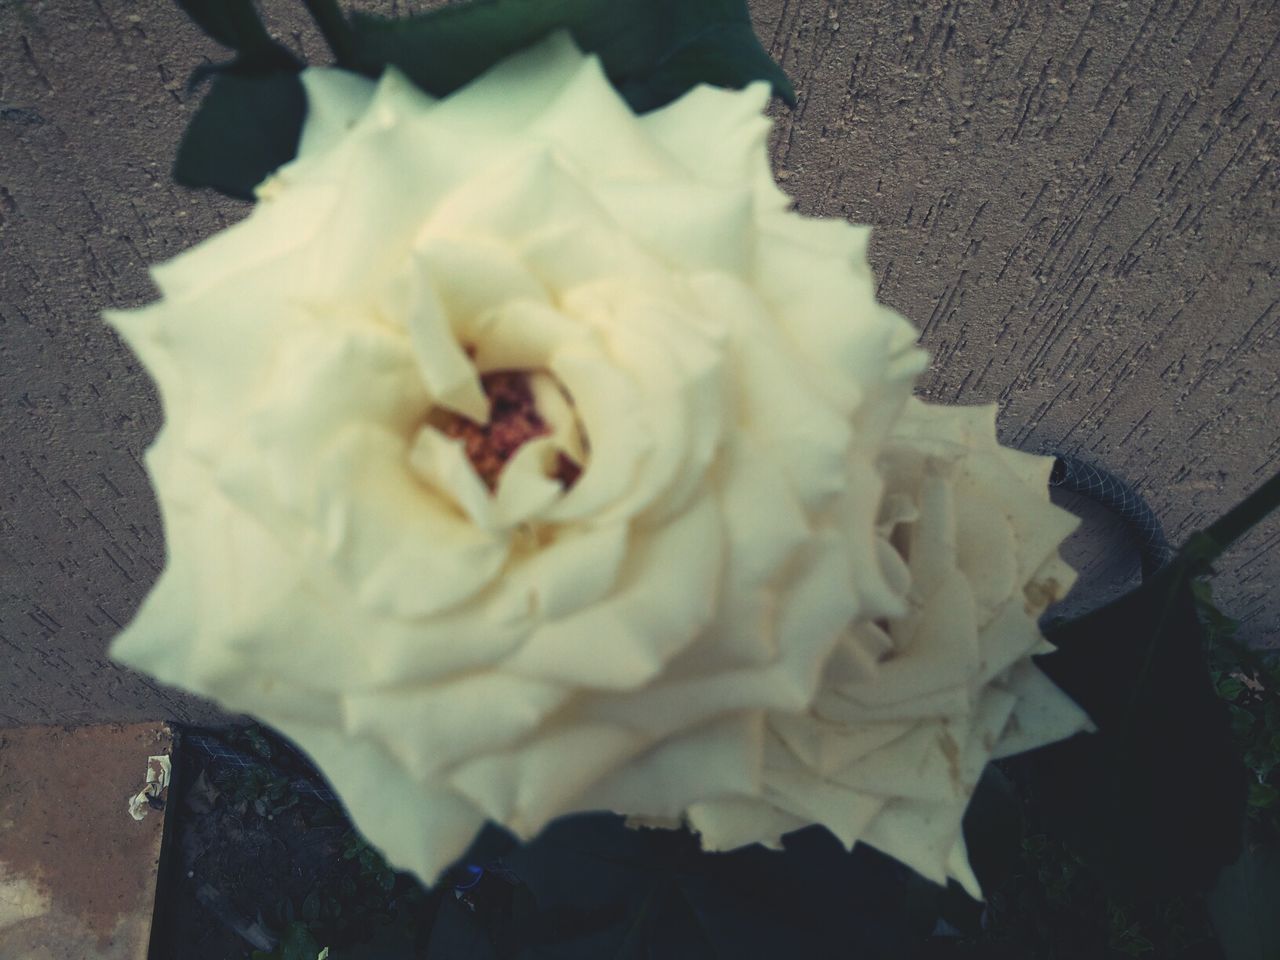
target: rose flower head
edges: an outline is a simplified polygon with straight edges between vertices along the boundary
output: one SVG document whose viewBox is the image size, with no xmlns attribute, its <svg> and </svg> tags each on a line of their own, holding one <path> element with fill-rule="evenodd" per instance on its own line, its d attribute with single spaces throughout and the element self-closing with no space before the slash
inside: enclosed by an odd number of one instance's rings
<svg viewBox="0 0 1280 960">
<path fill-rule="evenodd" d="M 936 763 L 960 770 L 945 799 L 903 773 L 880 783 L 867 837 L 895 854 L 894 839 L 923 803 L 961 804 L 988 747 L 1061 735 L 1015 703 L 1037 683 L 1021 658 L 1040 640 L 1030 612 L 1001 634 L 1009 597 L 1047 598 L 1068 582 L 1045 538 L 953 528 L 967 509 L 956 478 L 998 448 L 934 434 L 929 416 L 901 418 L 923 358 L 909 324 L 875 301 L 863 227 L 799 216 L 768 173 L 764 82 L 736 92 L 700 86 L 664 108 L 637 117 L 611 87 L 598 62 L 561 33 L 503 62 L 458 92 L 436 101 L 389 67 L 378 83 L 339 70 L 304 71 L 309 107 L 297 157 L 263 182 L 247 219 L 153 271 L 162 299 L 142 309 L 108 316 L 157 381 L 166 420 L 147 457 L 166 528 L 167 568 L 112 652 L 122 661 L 271 723 L 305 748 L 341 795 L 355 823 L 391 862 L 432 883 L 489 819 L 529 838 L 557 815 L 607 809 L 655 822 L 688 822 L 714 845 L 775 839 L 779 828 L 825 820 L 831 807 L 799 804 L 779 777 L 797 764 L 819 781 L 830 772 L 793 744 L 806 723 L 875 739 L 849 790 L 896 763 L 873 752 L 901 739 L 903 760 L 930 763 L 915 727 L 948 723 L 955 746 Z M 951 637 L 945 605 L 967 596 L 962 636 Z M 1011 470 L 1028 488 L 1039 474 L 1018 458 Z M 864 835 L 843 820 L 836 832 L 849 844 Z"/>
</svg>

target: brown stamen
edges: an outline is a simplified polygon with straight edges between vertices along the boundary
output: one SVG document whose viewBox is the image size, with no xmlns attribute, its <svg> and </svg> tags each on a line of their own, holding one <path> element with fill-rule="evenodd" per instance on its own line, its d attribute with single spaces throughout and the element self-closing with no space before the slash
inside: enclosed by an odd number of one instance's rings
<svg viewBox="0 0 1280 960">
<path fill-rule="evenodd" d="M 465 453 L 479 475 L 491 492 L 496 489 L 500 473 L 517 450 L 526 442 L 551 433 L 551 429 L 536 409 L 528 372 L 522 371 L 500 371 L 481 375 L 481 387 L 491 403 L 489 423 L 483 424 L 455 414 L 431 418 L 445 436 L 463 440 Z M 567 490 L 574 484 L 582 468 L 563 453 L 558 453 L 554 475 Z"/>
</svg>

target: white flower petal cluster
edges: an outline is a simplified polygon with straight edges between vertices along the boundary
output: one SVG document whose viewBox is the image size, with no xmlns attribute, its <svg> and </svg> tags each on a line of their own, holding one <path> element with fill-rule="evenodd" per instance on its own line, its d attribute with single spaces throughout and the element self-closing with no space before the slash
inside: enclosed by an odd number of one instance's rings
<svg viewBox="0 0 1280 960">
<path fill-rule="evenodd" d="M 1067 735 L 1086 721 L 1026 660 L 1042 643 L 1034 618 L 1070 582 L 1055 548 L 1071 524 L 1045 497 L 1047 462 L 998 448 L 990 412 L 930 409 L 908 399 L 924 360 L 909 324 L 875 301 L 864 228 L 799 216 L 768 173 L 763 83 L 736 93 L 703 87 L 642 118 L 629 111 L 591 58 L 561 34 L 504 62 L 464 89 L 437 102 L 390 69 L 378 84 L 332 69 L 304 73 L 310 107 L 297 159 L 266 180 L 250 217 L 153 272 L 163 298 L 145 309 L 108 315 L 158 383 L 166 421 L 147 457 L 164 520 L 169 560 L 159 582 L 112 651 L 120 660 L 274 724 L 306 749 L 342 795 L 357 826 L 395 863 L 432 882 L 490 818 L 528 837 L 565 812 L 610 809 L 651 822 L 688 821 L 712 848 L 771 841 L 792 827 L 823 822 L 847 843 L 867 840 L 934 877 L 967 875 L 958 821 L 985 759 Z"/>
<path fill-rule="evenodd" d="M 1046 503 L 1051 460 L 1000 447 L 995 438 L 995 407 L 947 408 L 910 400 L 885 443 L 878 461 L 887 486 L 876 528 L 884 566 L 906 604 L 899 615 L 850 623 L 826 665 L 817 697 L 806 712 L 768 714 L 762 791 L 758 796 L 701 804 L 690 811 L 690 821 L 701 829 L 705 845 L 726 850 L 752 840 L 775 846 L 782 833 L 816 823 L 826 826 L 849 847 L 858 840 L 876 846 L 940 884 L 953 877 L 977 896 L 980 889 L 969 868 L 960 825 L 986 761 L 1029 750 L 1088 728 L 1088 716 L 1037 669 L 1028 657 L 1053 650 L 1038 630 L 1037 619 L 1072 583 L 1076 574 L 1058 555 L 1058 543 L 1077 526 L 1075 517 Z"/>
</svg>

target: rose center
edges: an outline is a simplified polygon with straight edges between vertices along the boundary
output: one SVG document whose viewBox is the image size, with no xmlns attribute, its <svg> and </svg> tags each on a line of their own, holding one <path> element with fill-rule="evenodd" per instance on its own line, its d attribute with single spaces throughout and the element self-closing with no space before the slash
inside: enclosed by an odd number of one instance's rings
<svg viewBox="0 0 1280 960">
<path fill-rule="evenodd" d="M 447 436 L 462 441 L 465 453 L 477 473 L 491 492 L 496 489 L 501 472 L 520 447 L 529 441 L 556 432 L 539 411 L 531 372 L 514 370 L 489 372 L 480 376 L 481 387 L 491 403 L 489 422 L 480 423 L 458 414 L 436 408 L 429 417 L 429 422 Z M 567 490 L 574 485 L 582 471 L 581 462 L 560 449 L 550 474 Z"/>
</svg>

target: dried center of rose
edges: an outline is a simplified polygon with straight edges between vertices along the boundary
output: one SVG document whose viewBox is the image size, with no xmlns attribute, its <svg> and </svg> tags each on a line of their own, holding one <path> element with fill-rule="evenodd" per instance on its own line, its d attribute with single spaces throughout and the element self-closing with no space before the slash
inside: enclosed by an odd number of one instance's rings
<svg viewBox="0 0 1280 960">
<path fill-rule="evenodd" d="M 532 374 L 527 371 L 496 371 L 481 376 L 481 386 L 491 405 L 489 423 L 480 423 L 460 415 L 437 408 L 429 417 L 429 422 L 447 436 L 462 441 L 466 456 L 490 491 L 496 490 L 501 472 L 520 447 L 532 439 L 558 433 L 539 410 Z M 550 474 L 567 490 L 574 485 L 582 471 L 581 462 L 560 449 Z M 541 373 L 544 398 L 548 388 L 563 392 L 550 375 Z M 580 436 L 580 426 L 575 422 L 566 428 Z M 563 404 L 566 410 L 571 410 L 566 398 Z"/>
</svg>

